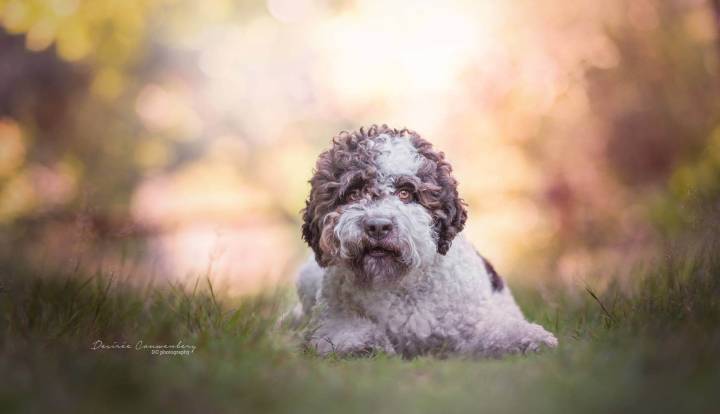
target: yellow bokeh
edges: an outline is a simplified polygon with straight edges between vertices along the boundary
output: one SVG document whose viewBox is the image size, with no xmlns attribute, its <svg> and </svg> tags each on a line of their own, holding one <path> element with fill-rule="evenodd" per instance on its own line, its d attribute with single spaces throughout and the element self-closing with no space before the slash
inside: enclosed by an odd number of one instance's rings
<svg viewBox="0 0 720 414">
<path fill-rule="evenodd" d="M 58 30 L 57 37 L 57 49 L 60 56 L 65 59 L 71 61 L 79 60 L 87 56 L 92 50 L 93 44 L 86 27 L 79 24 L 66 24 Z"/>
<path fill-rule="evenodd" d="M 105 99 L 109 100 L 118 97 L 121 93 L 125 84 L 125 80 L 123 75 L 117 68 L 107 67 L 98 71 L 93 80 L 92 87 L 91 86 L 93 93 Z"/>
<path fill-rule="evenodd" d="M 27 48 L 33 51 L 41 51 L 49 47 L 55 39 L 56 28 L 50 19 L 43 19 L 33 24 L 33 25 L 28 32 L 26 38 L 26 44 Z"/>
<path fill-rule="evenodd" d="M 141 167 L 148 168 L 157 168 L 167 165 L 171 158 L 171 150 L 168 144 L 156 139 L 148 138 L 140 142 L 135 149 L 135 160 Z"/>
<path fill-rule="evenodd" d="M 30 177 L 25 174 L 19 174 L 14 176 L 7 181 L 0 190 L 0 224 L 11 221 L 22 214 L 24 214 L 33 209 L 36 204 L 37 196 L 34 190 Z"/>
<path fill-rule="evenodd" d="M 0 178 L 7 176 L 17 170 L 24 162 L 26 149 L 22 136 L 22 132 L 19 125 L 10 118 L 0 118 Z"/>
</svg>

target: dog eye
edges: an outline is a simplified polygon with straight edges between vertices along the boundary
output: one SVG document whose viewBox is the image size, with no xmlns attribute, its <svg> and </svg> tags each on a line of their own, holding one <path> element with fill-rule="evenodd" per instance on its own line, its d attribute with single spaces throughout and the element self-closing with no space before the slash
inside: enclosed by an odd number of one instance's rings
<svg viewBox="0 0 720 414">
<path fill-rule="evenodd" d="M 403 190 L 405 189 L 397 191 L 396 195 L 398 196 L 400 200 L 406 203 L 407 203 L 413 200 L 413 194 L 408 190 Z"/>
<path fill-rule="evenodd" d="M 357 189 L 350 191 L 346 197 L 348 201 L 354 202 L 359 200 L 362 198 L 362 194 L 361 190 Z"/>
</svg>

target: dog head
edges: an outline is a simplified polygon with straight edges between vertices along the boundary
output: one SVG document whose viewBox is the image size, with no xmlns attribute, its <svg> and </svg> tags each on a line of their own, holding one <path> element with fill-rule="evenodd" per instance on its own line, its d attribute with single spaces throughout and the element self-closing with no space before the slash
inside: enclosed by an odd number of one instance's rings
<svg viewBox="0 0 720 414">
<path fill-rule="evenodd" d="M 443 153 L 435 151 L 430 143 L 413 131 L 391 129 L 384 125 L 352 132 L 342 132 L 333 139 L 332 147 L 320 155 L 311 182 L 311 191 L 304 210 L 302 232 L 303 238 L 313 250 L 320 266 L 336 265 L 351 267 L 359 283 L 370 283 L 376 280 L 392 281 L 401 277 L 410 269 L 432 262 L 436 254 L 446 254 L 454 237 L 462 230 L 467 216 L 463 201 L 458 194 L 456 181 L 451 174 L 452 170 Z"/>
</svg>

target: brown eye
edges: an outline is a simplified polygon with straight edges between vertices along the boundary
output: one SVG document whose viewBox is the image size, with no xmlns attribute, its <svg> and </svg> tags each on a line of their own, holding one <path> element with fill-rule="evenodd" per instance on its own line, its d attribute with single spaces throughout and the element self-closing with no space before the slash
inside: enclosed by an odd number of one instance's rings
<svg viewBox="0 0 720 414">
<path fill-rule="evenodd" d="M 353 190 L 348 194 L 347 199 L 352 202 L 354 202 L 359 200 L 362 198 L 362 194 L 360 190 Z"/>
<path fill-rule="evenodd" d="M 410 202 L 413 198 L 413 195 L 410 191 L 406 190 L 399 190 L 396 194 L 399 198 L 402 201 L 406 203 Z"/>
</svg>

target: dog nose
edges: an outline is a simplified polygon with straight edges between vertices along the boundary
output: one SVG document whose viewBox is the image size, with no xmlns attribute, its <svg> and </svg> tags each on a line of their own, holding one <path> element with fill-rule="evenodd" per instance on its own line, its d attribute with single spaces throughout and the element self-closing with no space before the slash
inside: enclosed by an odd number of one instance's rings
<svg viewBox="0 0 720 414">
<path fill-rule="evenodd" d="M 367 218 L 364 223 L 364 230 L 368 236 L 377 240 L 380 240 L 387 236 L 393 229 L 393 224 L 391 220 L 386 218 Z"/>
</svg>

